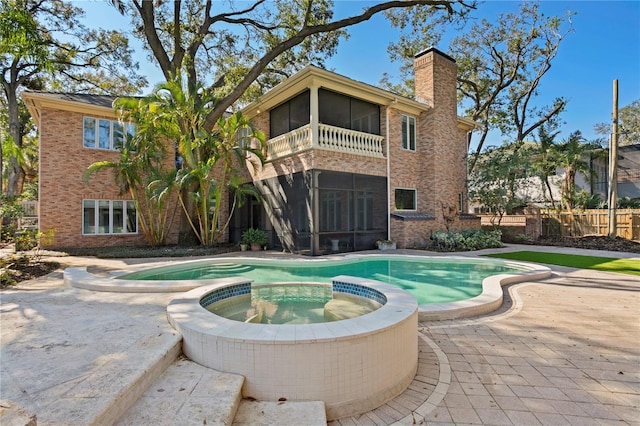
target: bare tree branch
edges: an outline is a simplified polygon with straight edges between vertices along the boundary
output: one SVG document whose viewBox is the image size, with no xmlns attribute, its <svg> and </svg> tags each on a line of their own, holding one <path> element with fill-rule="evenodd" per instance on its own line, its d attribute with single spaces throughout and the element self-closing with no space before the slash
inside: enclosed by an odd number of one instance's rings
<svg viewBox="0 0 640 426">
<path fill-rule="evenodd" d="M 389 9 L 400 7 L 408 7 L 420 5 L 429 5 L 446 11 L 450 14 L 454 13 L 452 3 L 463 3 L 459 1 L 431 0 L 396 0 L 382 3 L 366 9 L 362 14 L 353 16 L 325 24 L 313 26 L 305 26 L 293 36 L 275 46 L 263 55 L 246 74 L 242 80 L 232 92 L 220 101 L 207 118 L 207 125 L 212 127 L 216 121 L 245 92 L 272 60 L 287 50 L 299 44 L 311 35 L 333 31 L 360 23 L 368 20 L 376 14 Z"/>
</svg>

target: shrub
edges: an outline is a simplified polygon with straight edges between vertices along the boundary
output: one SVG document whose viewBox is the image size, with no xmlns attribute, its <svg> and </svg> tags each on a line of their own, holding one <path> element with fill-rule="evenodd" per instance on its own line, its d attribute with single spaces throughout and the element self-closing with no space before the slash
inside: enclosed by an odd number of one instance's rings
<svg viewBox="0 0 640 426">
<path fill-rule="evenodd" d="M 243 232 L 242 237 L 242 242 L 248 244 L 255 244 L 261 246 L 261 247 L 267 244 L 268 240 L 267 234 L 263 231 L 259 229 L 255 228 L 250 228 Z"/>
<path fill-rule="evenodd" d="M 488 248 L 493 248 L 502 247 L 501 234 L 499 230 L 492 231 L 474 230 L 466 230 L 459 232 L 447 232 L 439 231 L 431 234 L 432 246 L 435 250 L 442 251 L 465 251 L 478 250 Z"/>
<path fill-rule="evenodd" d="M 3 288 L 15 285 L 17 283 L 16 282 L 9 270 L 4 266 L 3 265 L 1 260 L 0 262 L 0 288 Z"/>
<path fill-rule="evenodd" d="M 27 251 L 32 249 L 38 246 L 39 236 L 38 231 L 34 229 L 24 229 L 17 231 L 14 235 L 15 251 Z"/>
<path fill-rule="evenodd" d="M 8 242 L 12 242 L 18 227 L 18 220 L 24 216 L 24 211 L 19 202 L 17 202 L 15 197 L 0 197 L 0 241 Z"/>
<path fill-rule="evenodd" d="M 516 234 L 514 237 L 514 243 L 521 244 L 533 244 L 535 240 L 532 236 L 525 234 Z"/>
</svg>

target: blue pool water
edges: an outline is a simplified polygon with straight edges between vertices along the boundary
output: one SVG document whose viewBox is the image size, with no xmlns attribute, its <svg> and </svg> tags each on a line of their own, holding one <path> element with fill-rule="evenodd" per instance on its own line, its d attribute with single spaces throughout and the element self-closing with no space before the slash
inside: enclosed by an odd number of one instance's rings
<svg viewBox="0 0 640 426">
<path fill-rule="evenodd" d="M 371 258 L 354 258 L 335 261 L 324 261 L 302 260 L 296 261 L 236 258 L 206 260 L 144 270 L 121 276 L 120 279 L 137 280 L 161 280 L 165 281 L 209 279 L 242 276 L 253 280 L 257 283 L 300 282 L 331 282 L 331 278 L 340 275 L 348 275 L 376 280 L 397 286 L 413 294 L 421 305 L 428 304 L 450 302 L 472 298 L 482 293 L 482 280 L 488 276 L 506 273 L 516 273 L 524 271 L 501 261 L 466 259 L 424 258 L 415 257 L 388 256 Z"/>
</svg>

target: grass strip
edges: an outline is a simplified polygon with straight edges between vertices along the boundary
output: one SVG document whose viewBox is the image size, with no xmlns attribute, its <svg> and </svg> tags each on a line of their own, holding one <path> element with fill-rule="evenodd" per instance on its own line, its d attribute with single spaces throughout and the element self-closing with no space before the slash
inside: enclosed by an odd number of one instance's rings
<svg viewBox="0 0 640 426">
<path fill-rule="evenodd" d="M 632 259 L 626 259 L 602 257 L 553 253 L 546 252 L 526 251 L 520 251 L 516 252 L 501 253 L 486 255 L 487 257 L 491 257 L 540 263 L 577 268 L 619 273 L 640 276 L 640 261 Z"/>
</svg>

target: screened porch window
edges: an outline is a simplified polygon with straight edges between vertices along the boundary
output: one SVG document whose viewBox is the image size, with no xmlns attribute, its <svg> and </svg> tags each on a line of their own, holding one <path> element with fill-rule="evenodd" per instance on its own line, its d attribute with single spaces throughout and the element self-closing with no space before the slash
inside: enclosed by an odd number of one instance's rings
<svg viewBox="0 0 640 426">
<path fill-rule="evenodd" d="M 270 138 L 284 134 L 310 123 L 310 91 L 307 90 L 286 102 L 274 108 L 270 112 Z"/>
<path fill-rule="evenodd" d="M 373 192 L 367 191 L 356 191 L 356 208 L 355 212 L 356 226 L 356 230 L 366 230 L 373 229 Z"/>
<path fill-rule="evenodd" d="M 318 93 L 319 105 L 319 119 L 321 123 L 362 132 L 379 135 L 380 133 L 380 110 L 378 105 L 354 98 L 335 92 L 324 89 L 319 89 Z"/>
<path fill-rule="evenodd" d="M 338 191 L 326 191 L 321 194 L 320 215 L 320 231 L 338 231 L 343 229 L 342 224 L 342 215 L 343 211 L 342 204 L 342 192 Z"/>
</svg>

